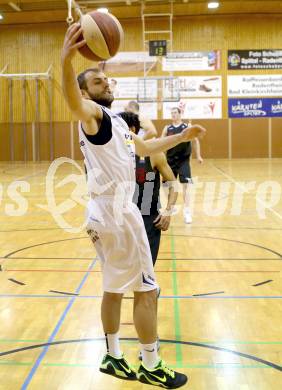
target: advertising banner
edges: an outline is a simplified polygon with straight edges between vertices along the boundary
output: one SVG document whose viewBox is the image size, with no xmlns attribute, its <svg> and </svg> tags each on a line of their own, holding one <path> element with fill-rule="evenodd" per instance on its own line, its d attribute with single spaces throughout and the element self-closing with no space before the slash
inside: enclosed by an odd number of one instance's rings
<svg viewBox="0 0 282 390">
<path fill-rule="evenodd" d="M 196 97 L 222 97 L 222 80 L 221 76 L 210 77 L 208 76 L 177 76 L 179 85 L 180 96 L 181 98 Z M 163 97 L 168 96 L 171 88 L 171 84 L 172 83 L 168 82 L 163 84 L 164 92 Z"/>
<path fill-rule="evenodd" d="M 251 75 L 247 76 L 246 75 L 242 76 L 228 76 L 228 97 L 245 97 L 252 96 L 256 97 L 271 96 L 282 96 L 282 75 Z"/>
<path fill-rule="evenodd" d="M 254 69 L 282 69 L 282 49 L 274 50 L 269 50 L 228 50 L 228 70 Z"/>
<path fill-rule="evenodd" d="M 220 51 L 214 50 L 215 51 L 199 52 L 180 52 L 168 53 L 166 57 L 163 58 L 162 65 L 162 71 L 187 71 L 210 70 L 215 70 L 220 69 Z"/>
<path fill-rule="evenodd" d="M 216 98 L 215 99 L 211 98 L 212 99 L 183 99 L 179 102 L 163 102 L 163 119 L 171 119 L 171 109 L 174 107 L 179 107 L 182 112 L 182 117 L 188 119 L 222 119 L 222 99 Z"/>
<path fill-rule="evenodd" d="M 260 117 L 282 117 L 282 98 L 263 98 L 261 99 L 229 99 L 228 104 L 228 112 L 230 118 L 240 118 L 253 117 L 251 118 Z"/>
</svg>

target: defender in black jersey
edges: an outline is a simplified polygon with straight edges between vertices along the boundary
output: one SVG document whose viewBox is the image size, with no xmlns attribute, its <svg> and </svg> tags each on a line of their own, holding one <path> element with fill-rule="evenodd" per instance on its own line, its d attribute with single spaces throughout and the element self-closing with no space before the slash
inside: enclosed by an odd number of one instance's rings
<svg viewBox="0 0 282 390">
<path fill-rule="evenodd" d="M 136 164 L 136 187 L 133 200 L 141 212 L 150 247 L 152 257 L 153 265 L 155 265 L 158 255 L 161 236 L 161 231 L 168 230 L 170 222 L 170 215 L 176 202 L 178 193 L 176 192 L 174 184 L 175 178 L 171 169 L 168 164 L 164 153 L 158 153 L 147 157 L 143 157 L 135 156 Z M 132 132 L 138 133 L 140 126 L 139 116 L 131 112 L 123 112 L 119 114 L 125 121 Z M 162 178 L 170 184 L 166 209 L 164 213 L 160 213 L 161 204 L 160 203 L 160 173 Z M 157 340 L 157 348 L 160 349 L 159 337 Z M 142 355 L 140 352 L 139 359 L 142 360 Z M 158 295 L 160 295 L 160 288 Z"/>
<path fill-rule="evenodd" d="M 188 185 L 192 183 L 191 169 L 190 164 L 190 159 L 192 152 L 192 146 L 191 142 L 183 142 L 172 148 L 167 151 L 166 154 L 167 160 L 176 178 L 179 177 L 179 182 L 183 185 L 184 215 L 184 223 L 192 223 L 192 218 L 189 207 Z M 164 127 L 162 136 L 169 136 L 181 133 L 184 129 L 190 126 L 191 124 L 184 123 L 181 118 L 181 110 L 177 107 L 171 109 L 172 123 Z M 196 155 L 198 162 L 201 163 L 203 162 L 200 152 L 200 145 L 199 140 L 195 137 L 194 143 Z"/>
<path fill-rule="evenodd" d="M 153 263 L 155 265 L 159 249 L 161 235 L 161 231 L 165 231 L 168 230 L 170 222 L 170 214 L 172 211 L 177 199 L 177 193 L 173 184 L 175 180 L 175 177 L 172 170 L 168 164 L 164 153 L 158 153 L 149 157 L 140 157 L 136 155 L 136 188 L 133 201 L 136 203 L 142 215 L 152 255 Z M 160 202 L 160 176 L 170 184 L 166 209 L 163 215 L 160 212 L 161 205 Z M 129 112 L 123 112 L 119 114 L 125 121 L 128 125 L 131 131 L 138 133 L 140 125 L 140 123 L 137 115 Z"/>
</svg>

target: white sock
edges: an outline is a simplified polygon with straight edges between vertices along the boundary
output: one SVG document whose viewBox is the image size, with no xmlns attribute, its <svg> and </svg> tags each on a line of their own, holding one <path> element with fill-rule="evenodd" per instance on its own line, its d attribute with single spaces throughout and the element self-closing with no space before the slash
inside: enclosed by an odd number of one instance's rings
<svg viewBox="0 0 282 390">
<path fill-rule="evenodd" d="M 107 347 L 107 352 L 112 356 L 116 358 L 121 358 L 122 356 L 122 352 L 120 351 L 119 338 L 118 332 L 114 334 L 105 334 Z"/>
<path fill-rule="evenodd" d="M 191 214 L 191 211 L 189 207 L 184 207 L 183 212 L 184 216 L 186 214 Z"/>
<path fill-rule="evenodd" d="M 157 348 L 157 341 L 151 344 L 141 344 L 142 362 L 143 362 L 145 367 L 149 369 L 149 370 L 155 368 L 159 361 L 159 358 Z"/>
</svg>

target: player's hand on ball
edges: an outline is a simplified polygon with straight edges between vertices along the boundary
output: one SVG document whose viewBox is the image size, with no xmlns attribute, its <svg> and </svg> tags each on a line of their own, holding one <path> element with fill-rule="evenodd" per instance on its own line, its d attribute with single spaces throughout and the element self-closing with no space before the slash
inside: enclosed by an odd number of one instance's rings
<svg viewBox="0 0 282 390">
<path fill-rule="evenodd" d="M 157 218 L 154 221 L 155 226 L 159 229 L 163 231 L 164 231 L 168 230 L 170 223 L 170 216 L 166 216 L 159 214 Z"/>
<path fill-rule="evenodd" d="M 201 138 L 205 135 L 206 131 L 207 130 L 203 127 L 199 125 L 193 125 L 193 126 L 185 128 L 181 133 L 181 135 L 184 143 L 190 141 L 195 138 Z"/>
<path fill-rule="evenodd" d="M 86 42 L 84 39 L 80 41 L 77 44 L 77 40 L 82 33 L 82 29 L 79 23 L 73 23 L 68 29 L 66 33 L 63 46 L 61 55 L 62 61 L 63 62 L 66 60 L 71 60 L 74 56 L 78 49 L 86 44 Z"/>
</svg>

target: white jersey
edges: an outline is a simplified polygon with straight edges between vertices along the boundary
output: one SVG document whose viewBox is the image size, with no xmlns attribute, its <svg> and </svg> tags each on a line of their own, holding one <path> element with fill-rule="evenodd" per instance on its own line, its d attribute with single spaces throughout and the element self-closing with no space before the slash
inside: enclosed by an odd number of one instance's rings
<svg viewBox="0 0 282 390">
<path fill-rule="evenodd" d="M 79 130 L 80 147 L 84 155 L 87 172 L 87 179 L 89 190 L 92 195 L 88 203 L 87 212 L 87 230 L 92 239 L 102 266 L 103 282 L 103 289 L 107 292 L 123 294 L 128 291 L 150 291 L 157 288 L 150 248 L 143 220 L 139 210 L 132 201 L 135 188 L 135 150 L 133 140 L 126 123 L 122 119 L 108 109 L 103 107 L 103 118 L 99 132 L 93 139 L 85 134 L 80 123 Z"/>
<path fill-rule="evenodd" d="M 126 185 L 126 191 L 128 196 L 133 196 L 135 185 L 135 145 L 127 125 L 124 120 L 105 107 L 101 107 L 103 111 L 103 115 L 110 117 L 112 137 L 105 145 L 97 145 L 89 141 L 82 128 L 81 122 L 79 122 L 79 137 L 80 147 L 83 154 L 88 177 L 87 179 L 89 192 L 95 195 L 115 195 L 117 188 L 121 188 L 126 183 L 131 183 L 130 190 Z M 103 131 L 102 127 L 99 131 Z"/>
</svg>

